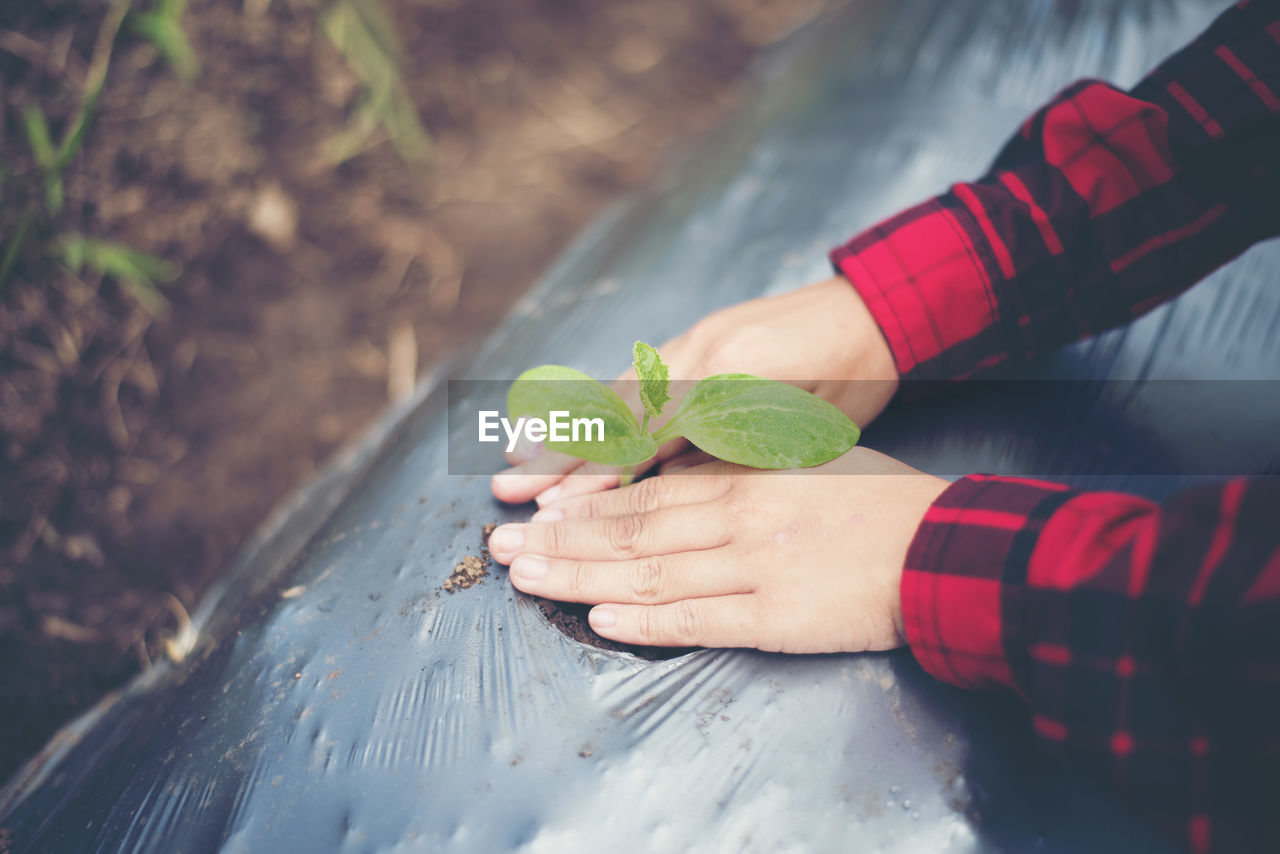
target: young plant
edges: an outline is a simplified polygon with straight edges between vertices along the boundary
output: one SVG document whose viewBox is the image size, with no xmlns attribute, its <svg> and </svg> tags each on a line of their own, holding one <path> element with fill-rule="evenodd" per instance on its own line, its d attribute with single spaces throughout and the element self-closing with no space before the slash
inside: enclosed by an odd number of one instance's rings
<svg viewBox="0 0 1280 854">
<path fill-rule="evenodd" d="M 569 367 L 546 365 L 530 369 L 517 378 L 508 395 L 509 418 L 527 417 L 550 421 L 552 412 L 568 412 L 573 419 L 601 419 L 604 436 L 590 434 L 554 443 L 554 450 L 601 464 L 624 467 L 623 484 L 629 482 L 635 466 L 652 458 L 661 444 L 680 436 L 718 459 L 760 469 L 802 468 L 819 465 L 842 455 L 859 441 L 859 427 L 834 405 L 792 385 L 747 374 L 717 374 L 698 381 L 683 398 L 675 414 L 663 425 L 650 433 L 650 419 L 660 417 L 670 398 L 669 369 L 652 346 L 638 341 L 634 347 L 634 364 L 643 411 L 642 422 L 615 390 Z"/>
<path fill-rule="evenodd" d="M 404 51 L 395 23 L 378 0 L 336 0 L 321 19 L 323 32 L 340 53 L 347 66 L 363 83 L 364 93 L 348 125 L 324 145 L 324 155 L 329 162 L 336 165 L 360 154 L 371 141 L 379 127 L 383 129 L 398 155 L 408 164 L 424 163 L 429 157 L 432 143 L 407 88 L 402 72 Z"/>
<path fill-rule="evenodd" d="M 111 277 L 142 307 L 155 317 L 163 314 L 169 303 L 159 291 L 158 286 L 176 281 L 181 269 L 171 262 L 121 244 L 67 233 L 57 240 L 55 255 L 76 274 L 86 267 L 98 274 Z"/>
<path fill-rule="evenodd" d="M 148 40 L 169 64 L 180 79 L 187 83 L 199 77 L 200 67 L 199 60 L 183 28 L 183 21 L 188 0 L 154 0 L 149 10 L 137 15 L 132 22 L 133 29 Z"/>
</svg>

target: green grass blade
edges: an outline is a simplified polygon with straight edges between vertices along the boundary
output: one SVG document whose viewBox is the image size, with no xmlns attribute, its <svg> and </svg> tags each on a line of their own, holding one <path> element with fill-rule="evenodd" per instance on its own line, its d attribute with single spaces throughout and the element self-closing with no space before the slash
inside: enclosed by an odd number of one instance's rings
<svg viewBox="0 0 1280 854">
<path fill-rule="evenodd" d="M 326 156 L 333 162 L 341 162 L 361 151 L 378 126 L 382 127 L 400 157 L 408 163 L 424 162 L 430 155 L 431 140 L 404 85 L 400 70 L 401 48 L 391 20 L 374 0 L 339 0 L 321 17 L 322 30 L 342 56 L 344 61 L 364 86 L 365 94 L 352 123 L 325 146 Z"/>
<path fill-rule="evenodd" d="M 198 57 L 183 28 L 182 22 L 186 9 L 186 0 L 160 0 L 152 10 L 137 16 L 132 23 L 132 29 L 148 40 L 183 81 L 190 82 L 198 77 L 200 70 Z"/>
<path fill-rule="evenodd" d="M 157 317 L 167 308 L 168 302 L 159 291 L 157 285 L 172 283 L 180 273 L 180 268 L 171 262 L 121 244 L 77 235 L 64 235 L 56 244 L 61 262 L 76 272 L 86 267 L 101 275 L 112 278 L 146 310 Z"/>
<path fill-rule="evenodd" d="M 32 219 L 31 215 L 28 211 L 21 216 L 14 230 L 6 241 L 3 255 L 0 259 L 0 290 L 2 290 L 16 262 L 26 238 Z"/>
<path fill-rule="evenodd" d="M 131 6 L 132 0 L 114 0 L 99 31 L 85 85 L 80 108 L 65 132 L 58 153 L 55 171 L 60 174 L 67 167 L 82 145 L 103 89 L 115 40 L 123 21 Z"/>
<path fill-rule="evenodd" d="M 46 118 L 42 109 L 36 104 L 32 103 L 26 105 L 23 109 L 23 124 L 29 145 L 37 164 L 42 171 L 46 173 L 54 167 L 57 158 Z"/>
<path fill-rule="evenodd" d="M 397 33 L 396 25 L 378 0 L 339 0 L 358 16 L 364 28 L 375 41 L 379 50 L 390 62 L 393 67 L 398 67 L 404 54 L 404 50 Z"/>
</svg>

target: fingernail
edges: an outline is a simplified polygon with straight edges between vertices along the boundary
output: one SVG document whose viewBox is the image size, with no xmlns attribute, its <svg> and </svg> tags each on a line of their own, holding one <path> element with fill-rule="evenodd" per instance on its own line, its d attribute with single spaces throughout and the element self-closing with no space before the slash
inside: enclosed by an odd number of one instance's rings
<svg viewBox="0 0 1280 854">
<path fill-rule="evenodd" d="M 562 485 L 555 485 L 544 491 L 535 498 L 536 503 L 542 508 L 555 501 L 563 491 Z"/>
<path fill-rule="evenodd" d="M 602 607 L 596 607 L 589 612 L 588 619 L 591 626 L 595 629 L 608 629 L 613 627 L 617 621 L 617 617 L 616 612 L 610 609 Z"/>
<path fill-rule="evenodd" d="M 524 462 L 530 461 L 538 457 L 543 452 L 543 444 L 540 442 L 534 442 L 529 440 L 526 435 L 522 434 L 519 438 L 513 452 L 514 457 Z"/>
<path fill-rule="evenodd" d="M 535 581 L 541 579 L 548 573 L 549 567 L 548 563 L 540 558 L 528 555 L 520 555 L 513 562 L 511 566 L 511 573 L 515 576 L 524 580 Z"/>
<path fill-rule="evenodd" d="M 510 554 L 518 551 L 524 545 L 524 533 L 518 527 L 508 525 L 497 528 L 490 537 L 489 544 L 491 552 L 498 554 Z"/>
<path fill-rule="evenodd" d="M 531 518 L 531 521 L 538 522 L 549 522 L 560 521 L 564 519 L 563 511 L 557 508 L 547 508 L 535 512 Z"/>
<path fill-rule="evenodd" d="M 665 465 L 661 467 L 659 474 L 664 475 L 673 474 L 690 467 L 684 464 L 674 464 L 670 465 Z"/>
</svg>

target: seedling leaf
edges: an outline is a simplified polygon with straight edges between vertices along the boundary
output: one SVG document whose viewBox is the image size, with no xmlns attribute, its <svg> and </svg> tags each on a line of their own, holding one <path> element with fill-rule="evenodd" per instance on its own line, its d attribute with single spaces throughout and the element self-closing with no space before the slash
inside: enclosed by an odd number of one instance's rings
<svg viewBox="0 0 1280 854">
<path fill-rule="evenodd" d="M 167 302 L 158 289 L 158 285 L 173 282 L 181 270 L 173 263 L 121 244 L 75 235 L 64 235 L 58 242 L 58 249 L 62 262 L 77 273 L 86 266 L 101 275 L 111 277 L 151 314 L 158 316 L 167 308 Z"/>
<path fill-rule="evenodd" d="M 508 418 L 536 417 L 550 423 L 552 411 L 569 412 L 569 418 L 601 419 L 603 423 L 603 441 L 586 441 L 584 436 L 578 441 L 547 443 L 546 448 L 605 465 L 626 466 L 642 462 L 656 455 L 657 445 L 652 437 L 642 431 L 634 413 L 622 398 L 607 386 L 576 370 L 564 366 L 545 365 L 525 371 L 513 384 L 508 394 Z"/>
<path fill-rule="evenodd" d="M 657 350 L 644 342 L 638 341 L 634 344 L 633 357 L 634 366 L 639 382 L 639 392 L 641 400 L 647 414 L 653 417 L 660 416 L 666 404 L 671 398 L 669 394 L 669 368 L 662 360 Z"/>
<path fill-rule="evenodd" d="M 23 110 L 24 126 L 30 148 L 38 166 L 45 174 L 54 167 L 57 158 L 45 115 L 41 108 L 35 104 L 27 104 Z"/>
<path fill-rule="evenodd" d="M 31 223 L 32 217 L 30 212 L 26 212 L 20 218 L 17 225 L 11 234 L 7 236 L 4 246 L 3 256 L 0 256 L 0 290 L 2 290 L 15 264 L 23 246 Z"/>
<path fill-rule="evenodd" d="M 819 465 L 845 453 L 857 443 L 860 433 L 858 427 L 834 405 L 792 385 L 747 374 L 719 374 L 700 380 L 685 397 L 675 416 L 652 436 L 658 445 L 681 434 L 699 448 L 723 460 L 762 469 L 798 468 Z"/>
<path fill-rule="evenodd" d="M 133 29 L 148 39 L 183 81 L 190 82 L 199 75 L 200 67 L 198 57 L 183 28 L 182 23 L 186 8 L 186 0 L 158 0 L 150 11 L 138 15 L 133 22 Z"/>
<path fill-rule="evenodd" d="M 347 126 L 323 145 L 324 156 L 332 163 L 339 163 L 358 155 L 369 143 L 380 125 L 400 157 L 408 163 L 420 163 L 429 159 L 431 139 L 421 122 L 416 108 L 407 90 L 401 72 L 402 47 L 397 37 L 394 24 L 375 0 L 338 0 L 323 16 L 321 22 L 324 33 L 341 54 L 345 63 L 364 85 L 364 94 Z"/>
</svg>

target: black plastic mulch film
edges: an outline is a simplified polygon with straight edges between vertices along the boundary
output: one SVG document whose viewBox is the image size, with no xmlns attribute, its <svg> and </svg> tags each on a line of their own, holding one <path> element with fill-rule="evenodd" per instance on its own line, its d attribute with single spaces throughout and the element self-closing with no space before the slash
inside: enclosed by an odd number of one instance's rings
<svg viewBox="0 0 1280 854">
<path fill-rule="evenodd" d="M 1162 844 L 1090 787 L 1040 762 L 1011 701 L 965 694 L 930 680 L 904 649 L 893 654 L 790 657 L 743 651 L 701 651 L 656 663 L 584 646 L 560 634 L 498 571 L 452 596 L 440 587 L 463 555 L 478 555 L 485 523 L 526 518 L 529 509 L 497 506 L 483 476 L 447 474 L 445 384 L 440 381 L 311 485 L 242 555 L 229 580 L 198 609 L 183 663 L 158 667 L 66 729 L 0 792 L 0 826 L 14 851 L 779 851 L 1158 851 Z M 617 374 L 631 340 L 664 341 L 713 309 L 829 276 L 825 250 L 884 216 L 982 171 L 1020 120 L 1067 82 L 1088 75 L 1127 85 L 1204 27 L 1223 4 L 1193 2 L 873 0 L 854 4 L 798 34 L 760 62 L 755 97 L 720 132 L 676 163 L 653 190 L 611 211 L 576 241 L 481 350 L 449 371 L 457 379 L 506 379 L 537 363 L 566 363 L 603 379 Z M 1254 319 L 1280 313 L 1280 245 L 1258 247 L 1176 301 L 1131 326 L 1044 359 L 1044 375 L 1080 379 L 1280 379 L 1256 367 L 1280 365 L 1280 337 Z M 1074 483 L 1164 495 L 1187 481 L 1174 475 L 1116 475 L 1091 440 L 1039 442 L 1036 420 L 1008 421 L 998 442 L 979 416 L 951 417 L 944 405 L 891 412 L 866 441 L 929 471 L 991 470 L 1052 468 Z M 1178 396 L 1153 395 L 1145 406 L 1109 415 L 1119 431 L 1144 432 L 1177 416 Z M 1260 471 L 1275 470 L 1280 447 L 1262 440 L 1248 452 Z"/>
</svg>

